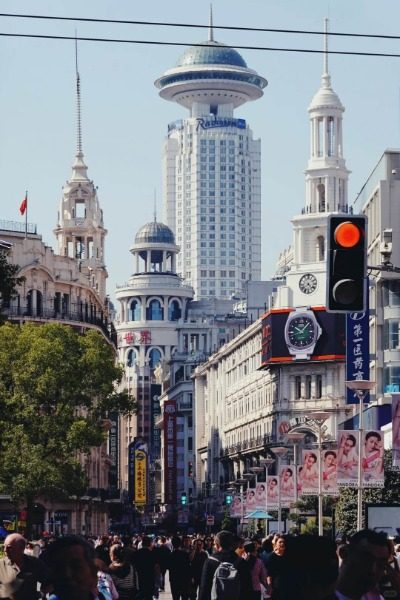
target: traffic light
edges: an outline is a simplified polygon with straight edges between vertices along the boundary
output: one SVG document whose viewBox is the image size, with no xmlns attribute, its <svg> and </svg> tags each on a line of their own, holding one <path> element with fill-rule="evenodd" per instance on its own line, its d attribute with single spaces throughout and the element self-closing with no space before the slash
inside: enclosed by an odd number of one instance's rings
<svg viewBox="0 0 400 600">
<path fill-rule="evenodd" d="M 182 506 L 186 506 L 187 502 L 187 497 L 186 492 L 182 492 L 181 497 L 181 504 Z"/>
<path fill-rule="evenodd" d="M 367 218 L 362 215 L 355 216 L 347 215 L 331 215 L 328 219 L 327 244 L 327 287 L 326 308 L 328 312 L 364 312 L 366 305 L 366 266 Z"/>
<path fill-rule="evenodd" d="M 225 499 L 226 505 L 230 506 L 232 504 L 232 500 L 233 500 L 232 494 L 228 493 L 227 493 L 225 497 Z"/>
<path fill-rule="evenodd" d="M 191 478 L 193 477 L 193 465 L 192 461 L 189 461 L 188 466 L 188 477 Z"/>
</svg>

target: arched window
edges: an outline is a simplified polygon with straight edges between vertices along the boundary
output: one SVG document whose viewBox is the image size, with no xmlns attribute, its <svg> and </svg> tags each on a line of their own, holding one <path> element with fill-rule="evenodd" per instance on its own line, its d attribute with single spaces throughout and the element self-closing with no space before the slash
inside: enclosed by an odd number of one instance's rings
<svg viewBox="0 0 400 600">
<path fill-rule="evenodd" d="M 140 321 L 141 319 L 141 306 L 140 302 L 136 300 L 132 300 L 129 307 L 129 320 L 132 321 Z"/>
<path fill-rule="evenodd" d="M 317 261 L 321 262 L 324 261 L 325 257 L 325 240 L 323 236 L 318 236 L 317 239 Z"/>
<path fill-rule="evenodd" d="M 161 352 L 156 348 L 152 348 L 149 353 L 149 365 L 151 369 L 154 369 L 158 364 L 161 360 Z"/>
<path fill-rule="evenodd" d="M 176 321 L 180 319 L 181 317 L 181 308 L 179 302 L 176 300 L 174 300 L 170 303 L 169 308 L 169 312 L 168 317 L 170 321 Z"/>
<path fill-rule="evenodd" d="M 163 309 L 161 304 L 159 300 L 155 299 L 153 299 L 149 304 L 146 312 L 147 312 L 146 316 L 147 320 L 163 320 Z"/>
<path fill-rule="evenodd" d="M 136 352 L 132 349 L 130 349 L 127 354 L 126 357 L 126 366 L 129 367 L 135 366 L 134 365 L 136 361 Z"/>
</svg>

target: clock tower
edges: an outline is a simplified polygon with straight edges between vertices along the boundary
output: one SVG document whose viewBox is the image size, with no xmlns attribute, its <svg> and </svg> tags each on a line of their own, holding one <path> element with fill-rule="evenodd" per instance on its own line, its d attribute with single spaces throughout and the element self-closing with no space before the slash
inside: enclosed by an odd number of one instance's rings
<svg viewBox="0 0 400 600">
<path fill-rule="evenodd" d="M 327 216 L 331 213 L 338 213 L 348 212 L 347 188 L 349 171 L 346 167 L 343 155 L 342 121 L 344 108 L 338 96 L 332 88 L 328 65 L 327 28 L 328 21 L 325 19 L 325 29 L 324 66 L 320 88 L 313 98 L 308 110 L 310 117 L 310 157 L 306 171 L 306 202 L 301 214 L 292 219 L 294 236 L 293 243 L 293 258 L 290 269 L 286 274 L 286 284 L 278 289 L 275 305 L 281 307 L 308 306 L 325 306 L 326 288 L 326 252 Z"/>
</svg>

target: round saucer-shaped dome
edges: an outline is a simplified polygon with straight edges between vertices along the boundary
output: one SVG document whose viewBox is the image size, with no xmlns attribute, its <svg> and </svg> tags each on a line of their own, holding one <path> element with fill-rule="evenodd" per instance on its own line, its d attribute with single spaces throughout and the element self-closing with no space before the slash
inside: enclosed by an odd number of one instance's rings
<svg viewBox="0 0 400 600">
<path fill-rule="evenodd" d="M 175 244 L 175 240 L 174 235 L 170 228 L 166 225 L 153 220 L 152 222 L 145 224 L 138 232 L 135 237 L 135 244 L 148 243 Z"/>
<path fill-rule="evenodd" d="M 179 59 L 175 67 L 182 67 L 196 65 L 223 65 L 247 68 L 247 64 L 242 57 L 236 50 L 218 42 L 210 41 L 202 42 L 203 46 L 194 46 L 187 49 Z"/>
</svg>

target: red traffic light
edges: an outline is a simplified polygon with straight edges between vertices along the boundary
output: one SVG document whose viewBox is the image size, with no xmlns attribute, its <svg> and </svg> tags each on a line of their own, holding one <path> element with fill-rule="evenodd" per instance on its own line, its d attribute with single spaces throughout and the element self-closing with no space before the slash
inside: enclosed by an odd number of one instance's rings
<svg viewBox="0 0 400 600">
<path fill-rule="evenodd" d="M 362 233 L 359 228 L 355 223 L 348 221 L 344 221 L 337 226 L 334 232 L 334 238 L 337 245 L 344 248 L 354 248 L 359 242 L 362 236 Z"/>
</svg>

